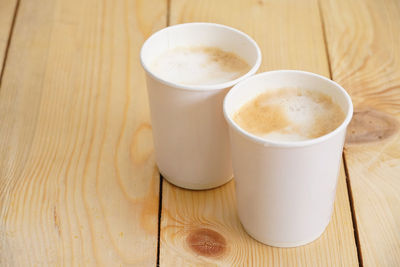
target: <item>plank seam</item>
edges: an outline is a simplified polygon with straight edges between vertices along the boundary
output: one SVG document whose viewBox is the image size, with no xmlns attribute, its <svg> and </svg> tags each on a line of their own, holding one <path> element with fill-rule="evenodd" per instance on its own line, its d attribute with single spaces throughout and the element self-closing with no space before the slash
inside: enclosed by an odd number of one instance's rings
<svg viewBox="0 0 400 267">
<path fill-rule="evenodd" d="M 167 12 L 166 25 L 169 26 L 170 26 L 170 16 L 171 4 L 171 0 L 167 0 Z"/>
<path fill-rule="evenodd" d="M 333 79 L 330 56 L 328 46 L 326 31 L 325 22 L 323 17 L 323 13 L 320 5 L 320 1 L 318 1 L 318 7 L 319 15 L 321 20 L 321 24 L 323 36 L 324 44 L 325 48 L 325 52 L 327 60 L 329 73 L 329 78 L 332 79 Z"/>
<path fill-rule="evenodd" d="M 356 243 L 358 260 L 359 262 L 359 266 L 362 267 L 364 266 L 363 261 L 361 247 L 361 245 L 359 237 L 358 227 L 356 215 L 355 213 L 354 200 L 351 187 L 351 183 L 349 177 L 349 175 L 345 153 L 343 153 L 343 161 L 345 174 L 346 178 L 346 182 L 349 199 L 350 206 L 351 210 L 351 215 L 353 224 L 355 241 Z"/>
<path fill-rule="evenodd" d="M 160 245 L 161 227 L 162 208 L 162 201 L 163 183 L 163 177 L 160 173 L 159 195 L 159 201 L 158 220 L 158 227 L 157 246 L 157 256 L 156 265 L 157 267 L 160 266 Z"/>
<path fill-rule="evenodd" d="M 19 8 L 20 0 L 17 0 L 14 11 L 12 23 L 10 29 L 9 35 L 6 46 L 4 57 L 4 59 L 2 63 L 2 67 L 0 75 L 0 90 L 1 88 L 4 72 L 5 72 L 6 63 L 8 58 L 8 54 L 11 42 L 12 36 L 13 36 L 14 28 L 16 21 L 17 16 Z"/>
</svg>

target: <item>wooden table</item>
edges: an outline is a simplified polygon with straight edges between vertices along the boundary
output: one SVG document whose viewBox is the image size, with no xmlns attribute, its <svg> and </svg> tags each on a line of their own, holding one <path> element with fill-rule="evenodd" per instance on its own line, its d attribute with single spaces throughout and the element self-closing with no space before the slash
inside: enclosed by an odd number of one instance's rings
<svg viewBox="0 0 400 267">
<path fill-rule="evenodd" d="M 0 0 L 0 266 L 166 266 L 210 265 L 233 266 L 400 266 L 400 0 L 303 0 L 250 0 L 123 0 Z M 177 188 L 159 177 L 155 163 L 144 74 L 139 62 L 139 50 L 143 42 L 153 32 L 169 25 L 192 21 L 207 21 L 230 25 L 251 35 L 260 45 L 263 55 L 261 71 L 276 69 L 300 69 L 322 74 L 342 84 L 352 96 L 355 106 L 354 118 L 348 131 L 333 217 L 325 233 L 315 242 L 298 248 L 282 249 L 265 246 L 247 236 L 238 220 L 235 205 L 234 181 L 214 190 L 194 192 Z"/>
</svg>

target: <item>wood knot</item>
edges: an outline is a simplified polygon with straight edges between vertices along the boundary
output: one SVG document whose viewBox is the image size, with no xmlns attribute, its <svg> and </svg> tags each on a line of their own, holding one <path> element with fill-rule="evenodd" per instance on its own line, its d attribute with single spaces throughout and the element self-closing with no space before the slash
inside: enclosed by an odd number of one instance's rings
<svg viewBox="0 0 400 267">
<path fill-rule="evenodd" d="M 222 235 L 215 231 L 204 228 L 195 230 L 188 235 L 186 240 L 190 248 L 197 254 L 202 256 L 211 257 L 217 257 L 222 255 L 226 250 L 226 240 Z"/>
<path fill-rule="evenodd" d="M 384 140 L 392 136 L 399 131 L 399 124 L 395 117 L 385 113 L 370 108 L 368 109 L 356 110 L 354 111 L 352 120 L 349 125 L 347 131 L 346 140 L 346 144 L 355 144 L 368 143 L 380 141 Z"/>
</svg>

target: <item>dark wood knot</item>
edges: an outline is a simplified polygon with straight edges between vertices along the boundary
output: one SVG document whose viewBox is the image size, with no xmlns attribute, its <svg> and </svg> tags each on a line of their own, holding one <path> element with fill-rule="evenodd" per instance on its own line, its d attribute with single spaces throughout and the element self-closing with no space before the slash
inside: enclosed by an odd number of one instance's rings
<svg viewBox="0 0 400 267">
<path fill-rule="evenodd" d="M 202 256 L 211 257 L 217 257 L 222 255 L 226 250 L 226 240 L 222 235 L 215 231 L 208 229 L 204 228 L 200 228 L 192 232 L 188 235 L 186 240 L 190 248 L 197 254 Z"/>
<path fill-rule="evenodd" d="M 346 144 L 355 144 L 368 143 L 380 141 L 387 139 L 395 134 L 399 131 L 399 124 L 395 117 L 392 116 L 383 112 L 369 108 L 367 109 L 362 109 L 354 111 L 352 120 L 348 126 L 346 140 Z"/>
</svg>

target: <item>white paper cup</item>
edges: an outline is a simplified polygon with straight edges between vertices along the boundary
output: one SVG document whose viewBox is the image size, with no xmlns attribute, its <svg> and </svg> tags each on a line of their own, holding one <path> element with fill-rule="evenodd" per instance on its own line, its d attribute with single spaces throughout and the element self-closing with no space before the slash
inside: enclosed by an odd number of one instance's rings
<svg viewBox="0 0 400 267">
<path fill-rule="evenodd" d="M 227 125 L 223 117 L 222 106 L 223 100 L 229 88 L 241 80 L 255 73 L 260 66 L 261 54 L 258 45 L 247 35 L 235 29 L 222 25 L 210 23 L 187 23 L 164 28 L 151 36 L 144 44 L 141 50 L 140 57 L 142 65 L 146 72 L 148 93 L 153 131 L 156 161 L 160 172 L 170 182 L 178 186 L 190 189 L 206 189 L 219 186 L 229 181 L 232 177 L 229 141 Z M 184 85 L 166 81 L 152 72 L 150 65 L 157 57 L 167 50 L 178 46 L 214 46 L 226 51 L 233 52 L 247 61 L 251 68 L 246 74 L 234 80 L 224 83 L 208 85 Z"/>
<path fill-rule="evenodd" d="M 224 115 L 229 125 L 232 154 L 233 169 L 236 185 L 237 204 L 239 217 L 246 231 L 257 240 L 268 245 L 280 247 L 291 247 L 303 245 L 316 239 L 323 233 L 331 218 L 346 128 L 352 117 L 353 109 L 350 97 L 340 85 L 322 76 L 308 72 L 291 70 L 279 70 L 259 74 L 249 78 L 233 87 L 227 95 L 224 101 Z M 320 91 L 330 96 L 342 108 L 346 115 L 344 122 L 335 130 L 318 138 L 301 141 L 290 142 L 278 141 L 268 141 L 243 130 L 233 121 L 232 117 L 241 106 L 261 93 L 269 90 L 278 89 L 284 87 L 296 87 L 313 90 Z"/>
</svg>

